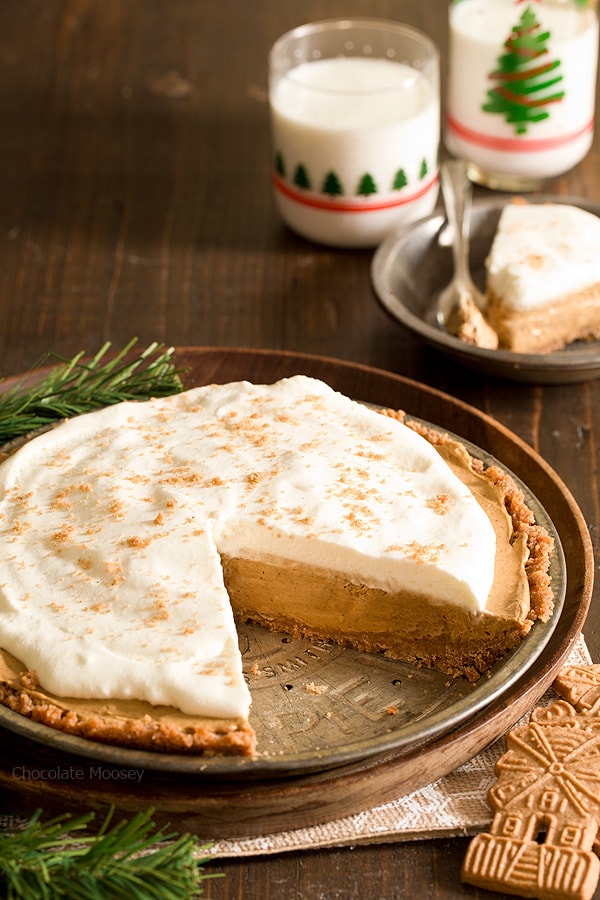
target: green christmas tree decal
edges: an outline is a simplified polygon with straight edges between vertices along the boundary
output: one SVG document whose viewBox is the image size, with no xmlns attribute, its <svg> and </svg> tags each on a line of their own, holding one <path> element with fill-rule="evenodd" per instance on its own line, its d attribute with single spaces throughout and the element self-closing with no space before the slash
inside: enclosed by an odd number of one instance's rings
<svg viewBox="0 0 600 900">
<path fill-rule="evenodd" d="M 275 168 L 278 174 L 284 179 L 286 173 L 286 169 L 284 160 L 283 156 L 281 152 L 277 152 L 275 159 Z"/>
<path fill-rule="evenodd" d="M 341 183 L 337 175 L 333 171 L 329 171 L 325 177 L 322 188 L 322 193 L 332 196 L 338 196 L 344 193 Z"/>
<path fill-rule="evenodd" d="M 302 189 L 310 189 L 311 185 L 309 177 L 305 167 L 303 164 L 298 164 L 295 170 L 293 182 L 296 186 Z"/>
<path fill-rule="evenodd" d="M 374 179 L 369 173 L 365 173 L 360 180 L 357 190 L 357 194 L 363 196 L 368 196 L 377 193 L 377 188 Z"/>
<path fill-rule="evenodd" d="M 399 190 L 407 186 L 408 180 L 404 169 L 400 168 L 396 173 L 393 183 L 392 188 L 394 190 Z"/>
<path fill-rule="evenodd" d="M 423 158 L 420 169 L 419 178 L 421 181 L 426 177 L 429 171 L 427 160 Z"/>
<path fill-rule="evenodd" d="M 486 112 L 504 115 L 506 121 L 514 126 L 517 134 L 525 133 L 529 125 L 549 117 L 548 106 L 563 99 L 565 91 L 553 91 L 554 86 L 562 81 L 562 75 L 558 71 L 561 65 L 560 60 L 541 60 L 548 54 L 547 43 L 551 32 L 541 30 L 541 26 L 532 7 L 528 6 L 523 13 L 519 22 L 513 29 L 504 46 L 507 51 L 498 58 L 498 68 L 489 75 L 495 86 L 487 92 L 489 100 L 481 108 Z"/>
</svg>

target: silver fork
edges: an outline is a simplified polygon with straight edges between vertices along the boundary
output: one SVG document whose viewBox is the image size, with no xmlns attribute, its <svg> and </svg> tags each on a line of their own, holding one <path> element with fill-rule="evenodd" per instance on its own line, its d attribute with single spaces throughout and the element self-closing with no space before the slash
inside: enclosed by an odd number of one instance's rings
<svg viewBox="0 0 600 900">
<path fill-rule="evenodd" d="M 436 320 L 440 326 L 446 328 L 452 312 L 465 299 L 471 298 L 480 311 L 484 311 L 486 306 L 485 297 L 472 280 L 469 265 L 469 236 L 472 193 L 472 185 L 467 175 L 465 163 L 461 160 L 449 160 L 442 165 L 440 174 L 442 192 L 448 225 L 451 232 L 451 237 L 454 267 L 454 274 L 452 279 L 439 295 L 436 308 Z"/>
</svg>

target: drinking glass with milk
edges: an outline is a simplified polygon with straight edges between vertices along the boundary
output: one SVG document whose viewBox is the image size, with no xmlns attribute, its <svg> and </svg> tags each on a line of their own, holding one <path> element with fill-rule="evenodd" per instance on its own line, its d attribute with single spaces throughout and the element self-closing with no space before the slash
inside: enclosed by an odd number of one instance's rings
<svg viewBox="0 0 600 900">
<path fill-rule="evenodd" d="M 438 194 L 438 158 L 440 134 L 439 57 L 436 47 L 426 35 L 406 25 L 379 19 L 329 20 L 301 26 L 282 36 L 274 45 L 269 56 L 269 91 L 272 129 L 273 181 L 276 204 L 285 223 L 301 236 L 323 244 L 342 247 L 373 247 L 393 230 L 432 213 Z"/>
<path fill-rule="evenodd" d="M 569 170 L 582 160 L 589 150 L 593 139 L 598 42 L 597 0 L 451 0 L 449 11 L 449 62 L 445 142 L 451 153 L 466 159 L 471 180 L 489 187 L 510 191 L 535 190 L 545 181 Z"/>
</svg>

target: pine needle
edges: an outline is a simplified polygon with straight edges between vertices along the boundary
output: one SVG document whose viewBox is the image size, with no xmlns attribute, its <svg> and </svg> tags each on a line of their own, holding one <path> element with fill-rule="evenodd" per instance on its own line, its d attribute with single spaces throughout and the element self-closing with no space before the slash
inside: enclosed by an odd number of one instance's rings
<svg viewBox="0 0 600 900">
<path fill-rule="evenodd" d="M 140 813 L 130 820 L 122 820 L 111 827 L 113 809 L 109 812 L 99 832 L 91 835 L 86 834 L 87 826 L 94 817 L 93 812 L 75 818 L 67 814 L 43 822 L 39 809 L 23 830 L 0 836 L 0 894 L 8 900 L 103 900 L 190 900 L 202 895 L 202 881 L 219 873 L 207 874 L 201 868 L 211 857 L 198 855 L 206 851 L 207 847 L 200 847 L 193 836 L 169 833 L 166 827 L 157 829 L 152 819 L 153 810 Z"/>
<path fill-rule="evenodd" d="M 0 445 L 61 420 L 126 400 L 141 400 L 178 393 L 182 390 L 181 371 L 176 369 L 173 360 L 174 349 L 154 342 L 132 359 L 127 358 L 138 339 L 133 339 L 116 355 L 105 361 L 106 355 L 112 344 L 107 341 L 90 361 L 83 350 L 70 360 L 49 353 L 40 364 L 53 360 L 62 363 L 31 384 L 22 382 L 0 394 Z"/>
<path fill-rule="evenodd" d="M 201 868 L 209 857 L 197 858 L 201 849 L 191 835 L 180 836 L 154 827 L 151 810 L 110 827 L 111 811 L 98 834 L 90 835 L 84 833 L 95 814 L 90 813 L 76 818 L 66 815 L 43 822 L 38 810 L 23 830 L 0 836 L 0 889 L 7 900 L 102 900 L 187 900 L 201 895 L 201 882 L 209 876 Z M 154 342 L 135 358 L 126 359 L 135 344 L 136 338 L 108 361 L 104 359 L 111 345 L 107 341 L 90 361 L 82 351 L 69 361 L 50 353 L 43 362 L 52 359 L 62 363 L 31 384 L 21 383 L 0 394 L 0 445 L 61 420 L 126 400 L 141 400 L 178 393 L 182 390 L 181 371 L 176 369 L 172 359 L 174 351 Z"/>
</svg>

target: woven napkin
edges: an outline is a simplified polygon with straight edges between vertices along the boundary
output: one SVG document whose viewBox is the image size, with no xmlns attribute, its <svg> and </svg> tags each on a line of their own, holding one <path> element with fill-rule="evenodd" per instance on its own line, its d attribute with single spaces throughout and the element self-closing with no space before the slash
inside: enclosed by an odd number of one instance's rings
<svg viewBox="0 0 600 900">
<path fill-rule="evenodd" d="M 471 835 L 489 828 L 492 816 L 486 800 L 488 790 L 496 780 L 494 764 L 505 751 L 504 737 L 499 739 L 449 775 L 409 794 L 359 813 L 322 824 L 279 833 L 248 838 L 220 839 L 211 845 L 210 854 L 212 858 L 245 857 L 275 854 L 291 851 L 373 843 L 396 842 L 420 839 Z M 565 665 L 591 665 L 591 658 L 584 639 L 581 635 L 574 645 Z M 24 826 L 27 821 L 15 816 L 0 815 L 0 830 Z M 550 688 L 539 702 L 540 706 L 546 705 L 557 697 Z M 527 713 L 521 721 L 529 719 Z"/>
</svg>

